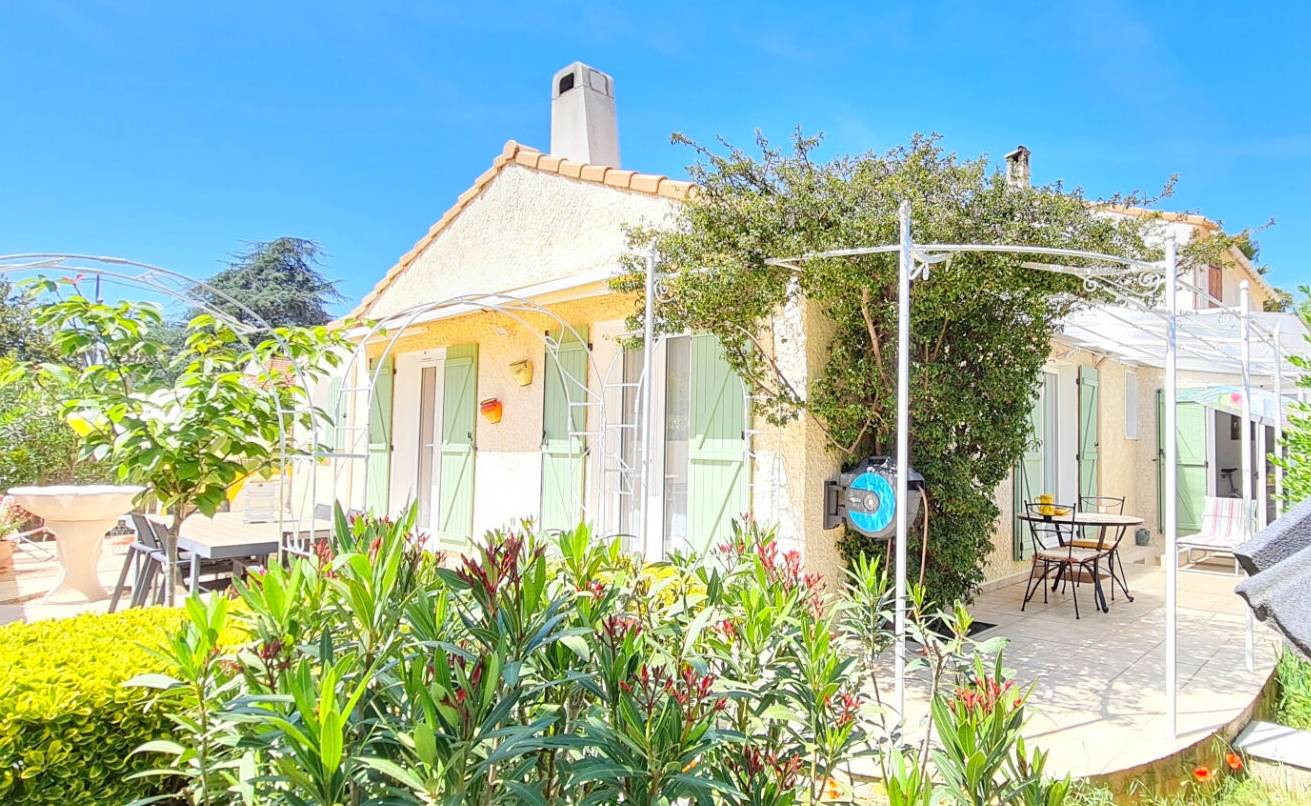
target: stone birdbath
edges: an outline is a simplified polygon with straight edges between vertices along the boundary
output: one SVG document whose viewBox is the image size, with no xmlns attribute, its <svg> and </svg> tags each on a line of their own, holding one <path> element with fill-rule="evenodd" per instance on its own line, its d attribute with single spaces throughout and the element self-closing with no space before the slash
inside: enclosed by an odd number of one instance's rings
<svg viewBox="0 0 1311 806">
<path fill-rule="evenodd" d="M 98 579 L 98 564 L 106 533 L 117 524 L 119 518 L 131 510 L 133 499 L 145 489 L 135 485 L 59 485 L 15 487 L 8 491 L 19 506 L 44 520 L 45 528 L 55 535 L 58 557 L 62 570 L 56 585 L 44 596 L 43 603 L 68 603 L 100 600 L 109 596 Z"/>
</svg>

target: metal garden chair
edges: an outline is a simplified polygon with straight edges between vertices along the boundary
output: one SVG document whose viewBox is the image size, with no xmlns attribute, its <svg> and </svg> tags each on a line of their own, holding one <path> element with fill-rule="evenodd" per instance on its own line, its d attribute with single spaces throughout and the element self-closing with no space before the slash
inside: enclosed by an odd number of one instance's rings
<svg viewBox="0 0 1311 806">
<path fill-rule="evenodd" d="M 1039 587 L 1043 589 L 1045 604 L 1049 600 L 1045 583 L 1054 570 L 1052 592 L 1064 584 L 1072 588 L 1076 618 L 1080 618 L 1077 592 L 1081 573 L 1087 573 L 1093 578 L 1095 605 L 1098 609 L 1107 610 L 1100 582 L 1100 561 L 1109 554 L 1105 550 L 1077 547 L 1073 544 L 1077 534 L 1075 519 L 1077 508 L 1073 506 L 1026 503 L 1026 521 L 1029 525 L 1033 550 L 1031 571 L 1021 609 L 1023 612 Z"/>
<path fill-rule="evenodd" d="M 1106 526 L 1099 527 L 1084 527 L 1086 533 L 1074 541 L 1075 546 L 1083 548 L 1107 548 L 1110 553 L 1107 560 L 1107 568 L 1112 580 L 1110 600 L 1114 601 L 1115 585 L 1119 584 L 1127 599 L 1131 602 L 1134 600 L 1127 587 L 1127 578 L 1118 547 L 1128 529 L 1119 527 L 1117 537 L 1109 547 L 1104 546 Z M 1123 515 L 1126 497 L 1104 496 L 1081 496 L 1079 500 L 1079 511 Z M 1095 529 L 1099 532 L 1095 539 L 1087 536 L 1086 530 Z"/>
</svg>

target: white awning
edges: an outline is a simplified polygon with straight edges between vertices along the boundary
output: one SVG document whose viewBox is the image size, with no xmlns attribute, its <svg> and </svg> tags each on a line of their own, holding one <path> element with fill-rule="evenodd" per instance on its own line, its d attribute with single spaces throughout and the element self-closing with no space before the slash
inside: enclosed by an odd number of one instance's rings
<svg viewBox="0 0 1311 806">
<path fill-rule="evenodd" d="M 1159 368 L 1164 367 L 1164 348 L 1169 321 L 1163 311 L 1144 310 L 1118 306 L 1096 306 L 1073 312 L 1062 324 L 1060 339 L 1077 347 L 1112 356 L 1130 363 Z M 1180 370 L 1241 375 L 1241 325 L 1238 317 L 1231 311 L 1215 309 L 1179 313 L 1178 365 Z M 1255 381 L 1275 375 L 1275 337 L 1279 342 L 1284 378 L 1295 378 L 1301 371 L 1289 361 L 1289 356 L 1306 352 L 1308 331 L 1297 315 L 1289 313 L 1252 312 L 1250 345 L 1251 373 Z"/>
</svg>

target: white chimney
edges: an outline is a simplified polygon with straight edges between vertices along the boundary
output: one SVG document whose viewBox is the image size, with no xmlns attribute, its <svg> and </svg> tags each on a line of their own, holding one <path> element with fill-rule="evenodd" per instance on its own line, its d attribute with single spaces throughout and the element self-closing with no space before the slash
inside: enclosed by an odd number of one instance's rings
<svg viewBox="0 0 1311 806">
<path fill-rule="evenodd" d="M 1031 150 L 1020 144 L 1016 149 L 1005 155 L 1006 167 L 1005 177 L 1007 184 L 1013 187 L 1029 187 L 1031 182 L 1030 175 L 1030 160 Z"/>
<path fill-rule="evenodd" d="M 618 167 L 620 163 L 616 109 L 614 97 L 614 82 L 611 76 L 578 61 L 555 73 L 552 85 L 552 102 L 550 154 L 578 162 Z"/>
</svg>

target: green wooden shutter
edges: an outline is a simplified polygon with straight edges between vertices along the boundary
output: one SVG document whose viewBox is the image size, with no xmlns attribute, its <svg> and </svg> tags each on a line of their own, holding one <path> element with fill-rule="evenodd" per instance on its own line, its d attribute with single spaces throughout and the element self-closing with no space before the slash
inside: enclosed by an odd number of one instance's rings
<svg viewBox="0 0 1311 806">
<path fill-rule="evenodd" d="M 1099 399 L 1099 374 L 1096 368 L 1080 365 L 1078 376 L 1079 403 L 1077 457 L 1079 497 L 1099 495 L 1098 471 L 1099 438 L 1098 425 Z"/>
<path fill-rule="evenodd" d="M 1018 517 L 1024 510 L 1025 502 L 1037 501 L 1037 496 L 1048 491 L 1044 490 L 1044 454 L 1043 437 L 1045 433 L 1044 412 L 1045 374 L 1039 382 L 1039 389 L 1031 404 L 1027 420 L 1028 436 L 1024 452 L 1013 476 L 1014 498 L 1013 543 L 1013 557 L 1018 560 L 1026 558 L 1032 551 L 1027 524 Z"/>
<path fill-rule="evenodd" d="M 554 330 L 549 333 L 544 364 L 544 392 L 542 453 L 541 526 L 545 529 L 574 529 L 581 518 L 584 489 L 584 459 L 587 441 L 580 435 L 586 428 L 587 370 L 587 345 L 578 338 L 587 339 L 586 328 L 579 328 L 577 336 L 569 330 Z"/>
<path fill-rule="evenodd" d="M 688 538 L 693 552 L 702 553 L 728 536 L 733 518 L 739 517 L 748 506 L 746 498 L 745 434 L 747 410 L 743 384 L 725 360 L 722 347 L 714 335 L 699 334 L 691 337 L 691 430 L 689 444 Z"/>
<path fill-rule="evenodd" d="M 439 464 L 437 537 L 443 541 L 463 545 L 473 538 L 475 446 L 477 395 L 477 345 L 461 345 L 447 348 L 442 377 L 442 403 Z"/>
<path fill-rule="evenodd" d="M 387 515 L 389 506 L 394 370 L 393 358 L 389 355 L 383 359 L 380 369 L 371 361 L 369 371 L 373 380 L 369 413 L 368 457 L 366 497 L 366 506 L 370 512 L 380 515 Z"/>
<path fill-rule="evenodd" d="M 1208 461 L 1207 436 L 1207 419 L 1210 411 L 1200 402 L 1176 402 L 1177 502 L 1176 507 L 1178 534 L 1188 534 L 1200 531 L 1207 487 Z M 1158 521 L 1160 529 L 1164 530 L 1164 439 L 1164 403 L 1162 391 L 1157 391 L 1158 424 L 1157 428 L 1158 466 Z"/>
</svg>

